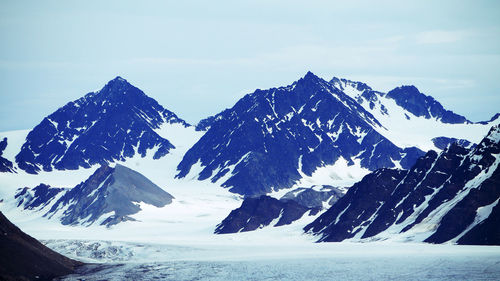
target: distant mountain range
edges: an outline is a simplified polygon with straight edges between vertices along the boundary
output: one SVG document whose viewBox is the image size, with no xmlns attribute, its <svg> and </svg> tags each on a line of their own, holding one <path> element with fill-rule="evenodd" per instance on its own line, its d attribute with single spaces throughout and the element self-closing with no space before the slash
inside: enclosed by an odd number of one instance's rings
<svg viewBox="0 0 500 281">
<path fill-rule="evenodd" d="M 312 177 L 319 167 L 333 167 L 339 161 L 345 162 L 348 168 L 360 170 L 362 175 L 380 168 L 409 168 L 429 149 L 441 150 L 453 142 L 476 143 L 492 124 L 498 123 L 498 116 L 489 122 L 473 123 L 465 118 L 446 109 L 432 97 L 422 94 L 413 86 L 402 86 L 385 93 L 376 91 L 364 83 L 337 78 L 326 81 L 309 72 L 305 76 L 289 86 L 256 91 L 244 97 L 231 108 L 199 122 L 195 130 L 206 132 L 187 152 L 178 166 L 178 177 L 182 178 L 191 172 L 193 166 L 201 166 L 195 177 L 201 180 L 208 179 L 244 196 L 254 196 L 292 187 L 305 177 Z M 119 76 L 109 82 L 100 90 L 68 103 L 42 120 L 28 135 L 14 159 L 0 158 L 0 171 L 8 172 L 20 169 L 30 173 L 43 171 L 75 169 L 122 161 L 135 155 L 157 159 L 166 155 L 174 146 L 170 140 L 168 125 L 176 124 L 189 130 L 193 127 Z M 6 147 L 8 138 L 0 142 L 0 149 Z M 323 181 L 314 184 L 326 185 L 338 183 Z"/>
<path fill-rule="evenodd" d="M 178 167 L 180 178 L 188 174 L 192 166 L 199 162 L 203 168 L 199 175 L 200 180 L 208 178 L 214 181 L 229 175 L 222 185 L 237 193 L 252 196 L 290 187 L 302 177 L 301 172 L 309 176 L 319 167 L 333 164 L 341 158 L 347 160 L 349 164 L 372 170 L 384 167 L 410 167 L 424 152 L 415 147 L 402 149 L 392 143 L 373 128 L 382 126 L 375 118 L 354 100 L 329 83 L 309 72 L 306 76 L 289 86 L 263 91 L 259 90 L 243 98 L 232 108 L 202 122 L 207 123 L 212 120 L 210 127 L 205 134 L 186 154 Z"/>
<path fill-rule="evenodd" d="M 303 77 L 289 86 L 256 91 L 239 100 L 233 107 L 201 121 L 197 128 L 206 130 L 205 134 L 186 154 L 178 167 L 180 178 L 186 176 L 193 166 L 201 166 L 198 179 L 203 180 L 209 178 L 234 192 L 248 196 L 254 196 L 293 186 L 304 177 L 311 177 L 318 168 L 332 166 L 339 160 L 346 161 L 348 166 L 371 171 L 381 168 L 409 168 L 430 148 L 441 150 L 455 141 L 472 143 L 481 137 L 469 138 L 479 131 L 484 135 L 496 119 L 486 125 L 472 123 L 464 117 L 447 110 L 431 97 L 420 93 L 414 86 L 405 86 L 394 89 L 387 94 L 375 91 L 365 84 L 336 78 L 328 82 L 309 72 Z M 332 182 L 323 182 L 319 184 L 336 184 Z"/>
<path fill-rule="evenodd" d="M 46 117 L 19 142 L 12 134 L 0 132 L 0 171 L 19 175 L 49 173 L 55 170 L 76 170 L 100 166 L 90 178 L 74 187 L 53 187 L 41 183 L 36 187 L 19 189 L 15 199 L 19 208 L 41 212 L 48 218 L 57 218 L 65 225 L 112 225 L 133 219 L 142 203 L 160 207 L 170 204 L 174 197 L 138 173 L 119 164 L 131 158 L 161 159 L 177 152 L 175 178 L 210 181 L 243 197 L 242 205 L 222 221 L 216 229 L 215 233 L 231 233 L 293 223 L 305 214 L 315 215 L 324 212 L 304 230 L 318 236 L 319 241 L 341 241 L 347 239 L 384 239 L 394 237 L 438 243 L 449 241 L 464 243 L 494 244 L 498 224 L 497 160 L 499 114 L 488 121 L 475 123 L 445 108 L 433 98 L 422 93 L 415 86 L 400 86 L 384 94 L 363 83 L 335 77 L 328 81 L 308 72 L 305 76 L 287 86 L 256 91 L 243 97 L 233 106 L 192 126 L 119 76 L 111 80 L 100 90 L 68 103 Z M 464 218 L 458 223 L 453 222 L 460 213 Z M 192 132 L 202 135 L 198 140 Z M 176 145 L 185 146 L 180 151 Z"/>
</svg>

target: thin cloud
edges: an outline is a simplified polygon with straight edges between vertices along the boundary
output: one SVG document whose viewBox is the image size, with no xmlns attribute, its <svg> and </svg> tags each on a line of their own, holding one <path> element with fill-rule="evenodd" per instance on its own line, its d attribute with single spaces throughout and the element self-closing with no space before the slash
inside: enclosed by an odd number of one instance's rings
<svg viewBox="0 0 500 281">
<path fill-rule="evenodd" d="M 466 32 L 462 31 L 456 31 L 436 30 L 421 32 L 417 34 L 415 39 L 417 44 L 433 44 L 454 43 L 463 40 L 466 36 Z"/>
</svg>

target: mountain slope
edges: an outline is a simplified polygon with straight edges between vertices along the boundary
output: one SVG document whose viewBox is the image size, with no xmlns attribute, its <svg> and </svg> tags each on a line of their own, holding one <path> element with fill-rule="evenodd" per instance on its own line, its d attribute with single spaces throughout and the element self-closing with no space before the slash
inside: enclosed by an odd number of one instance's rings
<svg viewBox="0 0 500 281">
<path fill-rule="evenodd" d="M 264 194 L 272 191 L 290 187 L 303 177 L 312 175 L 318 168 L 334 164 L 341 159 L 346 160 L 349 166 L 373 170 L 383 167 L 410 167 L 423 152 L 415 148 L 401 149 L 385 138 L 374 129 L 382 126 L 375 118 L 355 101 L 329 83 L 309 72 L 301 79 L 289 86 L 256 91 L 244 97 L 231 108 L 201 123 L 200 129 L 208 129 L 204 136 L 188 151 L 178 166 L 178 177 L 185 177 L 192 169 L 196 171 L 200 170 L 198 179 L 202 180 L 210 178 L 213 182 L 219 181 L 233 192 L 249 196 Z"/>
<path fill-rule="evenodd" d="M 138 203 L 144 203 L 158 207 L 162 207 L 172 202 L 173 197 L 142 175 L 124 166 L 117 164 L 114 168 L 103 166 L 96 170 L 94 174 L 85 181 L 71 189 L 65 188 L 55 188 L 42 184 L 32 189 L 24 188 L 15 195 L 19 207 L 44 212 L 46 217 L 60 216 L 61 223 L 65 225 L 73 225 L 77 224 L 88 225 L 95 223 L 110 226 L 126 220 L 134 220 L 129 216 L 142 210 Z"/>
<path fill-rule="evenodd" d="M 351 238 L 362 239 L 366 238 L 377 239 L 397 238 L 438 243 L 450 241 L 472 244 L 498 243 L 491 231 L 498 234 L 498 226 L 494 226 L 495 218 L 487 219 L 496 209 L 500 196 L 500 170 L 498 166 L 500 162 L 500 126 L 494 126 L 476 148 L 468 149 L 455 144 L 438 154 L 431 150 L 409 170 L 382 169 L 368 175 L 349 189 L 346 195 L 316 220 L 307 226 L 304 230 L 320 236 L 320 241 L 340 241 Z M 472 229 L 482 234 L 466 234 Z M 483 241 L 473 240 L 483 237 Z"/>
<path fill-rule="evenodd" d="M 26 234 L 13 224 L 0 212 L 0 280 L 51 280 L 56 277 L 73 273 L 76 267 L 82 265 L 82 263 L 67 258 L 51 250 L 30 236 Z"/>
<path fill-rule="evenodd" d="M 45 171 L 70 169 L 87 168 L 93 165 L 106 163 L 124 159 L 139 154 L 144 157 L 148 150 L 153 150 L 155 160 L 165 155 L 174 147 L 170 141 L 160 136 L 156 131 L 166 124 L 180 124 L 187 127 L 187 123 L 160 105 L 153 99 L 145 95 L 142 91 L 128 83 L 124 78 L 117 77 L 106 84 L 100 91 L 87 94 L 83 97 L 67 104 L 48 116 L 28 134 L 20 152 L 15 156 L 18 167 L 30 173 L 36 173 L 43 169 Z"/>
<path fill-rule="evenodd" d="M 307 212 L 310 214 L 315 214 L 320 210 L 316 208 L 310 208 L 302 205 L 293 200 L 280 200 L 264 195 L 259 197 L 249 198 L 245 199 L 240 207 L 234 210 L 216 227 L 215 232 L 217 234 L 236 233 L 256 230 L 263 227 L 271 225 L 275 227 L 290 224 L 299 219 Z"/>
<path fill-rule="evenodd" d="M 386 93 L 376 91 L 364 83 L 334 77 L 329 83 L 341 90 L 354 99 L 377 119 L 383 127 L 375 129 L 399 147 L 410 147 L 415 146 L 425 151 L 433 149 L 442 150 L 453 140 L 466 141 L 477 144 L 488 131 L 490 127 L 500 123 L 500 118 L 496 116 L 487 122 L 472 123 L 464 117 L 444 108 L 440 103 L 433 98 L 422 93 L 414 86 L 404 86 L 398 87 Z M 443 141 L 444 136 L 449 141 L 443 145 Z"/>
</svg>

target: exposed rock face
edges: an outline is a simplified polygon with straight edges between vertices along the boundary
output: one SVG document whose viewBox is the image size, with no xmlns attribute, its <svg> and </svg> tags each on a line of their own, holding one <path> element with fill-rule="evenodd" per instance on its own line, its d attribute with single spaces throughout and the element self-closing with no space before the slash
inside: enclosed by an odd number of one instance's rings
<svg viewBox="0 0 500 281">
<path fill-rule="evenodd" d="M 83 264 L 65 257 L 51 250 L 30 236 L 26 234 L 13 224 L 0 212 L 0 280 L 51 280 L 56 277 L 73 273 L 76 267 Z"/>
<path fill-rule="evenodd" d="M 303 206 L 292 200 L 281 201 L 271 197 L 263 195 L 263 196 L 252 198 L 246 198 L 240 207 L 234 210 L 216 227 L 215 232 L 217 234 L 233 233 L 251 231 L 267 226 L 278 226 L 290 224 L 294 221 L 299 219 L 308 211 L 314 214 L 320 210 Z"/>
<path fill-rule="evenodd" d="M 2 158 L 3 153 L 7 146 L 7 138 L 3 138 L 2 142 L 1 140 L 0 143 L 0 172 L 14 172 L 14 170 L 13 163 L 7 159 L 3 157 Z"/>
<path fill-rule="evenodd" d="M 344 194 L 343 190 L 332 186 L 314 186 L 310 188 L 299 188 L 289 192 L 279 199 L 282 201 L 286 201 L 291 200 L 309 208 L 315 208 L 322 209 L 325 204 L 331 206 L 341 198 Z"/>
<path fill-rule="evenodd" d="M 422 116 L 428 119 L 432 118 L 436 118 L 440 120 L 444 123 L 458 124 L 465 123 L 471 123 L 464 117 L 444 109 L 442 105 L 433 98 L 422 93 L 414 86 L 402 86 L 392 90 L 387 93 L 387 97 L 395 100 L 396 103 L 416 116 Z"/>
<path fill-rule="evenodd" d="M 125 79 L 118 77 L 109 82 L 99 91 L 88 94 L 77 100 L 70 102 L 45 118 L 28 135 L 25 142 L 16 158 L 19 168 L 31 173 L 36 173 L 42 170 L 46 171 L 71 169 L 86 168 L 96 164 L 104 164 L 134 156 L 137 153 L 144 157 L 148 150 L 152 150 L 155 160 L 165 155 L 174 147 L 170 141 L 161 137 L 155 130 L 165 123 L 178 123 L 189 126 L 185 121 L 179 118 L 172 112 L 164 108 L 153 99 L 145 95 L 142 91 L 128 83 Z"/>
<path fill-rule="evenodd" d="M 320 236 L 320 241 L 340 241 L 351 238 L 369 238 L 382 239 L 393 236 L 410 237 L 432 243 L 440 243 L 451 241 L 467 244 L 498 244 L 498 204 L 500 196 L 500 127 L 495 125 L 477 147 L 469 149 L 453 144 L 440 154 L 430 151 L 408 171 L 389 169 L 382 169 L 368 175 L 349 189 L 346 195 L 313 222 L 304 228 L 304 230 Z"/>
<path fill-rule="evenodd" d="M 467 140 L 463 139 L 459 139 L 447 137 L 437 137 L 432 139 L 433 142 L 436 147 L 443 150 L 453 143 L 456 143 L 460 145 L 460 146 L 467 147 L 475 146 L 476 145 L 472 143 Z"/>
<path fill-rule="evenodd" d="M 475 226 L 463 236 L 458 240 L 458 244 L 469 245 L 500 245 L 500 204 L 497 202 L 495 206 L 493 206 L 490 215 L 483 221 Z"/>
<path fill-rule="evenodd" d="M 423 152 L 415 148 L 400 149 L 373 128 L 381 126 L 375 118 L 354 100 L 326 81 L 309 72 L 301 79 L 289 86 L 256 91 L 239 100 L 235 106 L 199 123 L 200 129 L 208 129 L 205 134 L 185 155 L 178 167 L 179 172 L 178 177 L 184 177 L 189 173 L 193 165 L 201 164 L 203 168 L 198 177 L 201 181 L 209 178 L 214 182 L 224 177 L 223 187 L 230 187 L 230 191 L 247 196 L 255 196 L 291 186 L 302 177 L 301 172 L 309 176 L 319 167 L 333 164 L 342 157 L 353 166 L 355 160 L 359 160 L 360 166 L 372 170 L 384 167 L 396 167 L 395 162 L 408 169 Z"/>
<path fill-rule="evenodd" d="M 123 221 L 134 220 L 129 216 L 140 211 L 140 202 L 158 207 L 162 207 L 172 202 L 173 197 L 139 173 L 117 163 L 115 169 L 105 165 L 96 170 L 94 174 L 85 181 L 71 189 L 65 188 L 52 188 L 43 184 L 36 187 L 31 191 L 24 187 L 16 196 L 19 205 L 26 209 L 37 209 L 46 211 L 45 216 L 51 217 L 57 214 L 61 215 L 61 223 L 67 225 L 83 224 L 88 225 L 98 222 L 102 225 L 110 226 Z M 50 209 L 45 208 L 54 202 Z"/>
</svg>

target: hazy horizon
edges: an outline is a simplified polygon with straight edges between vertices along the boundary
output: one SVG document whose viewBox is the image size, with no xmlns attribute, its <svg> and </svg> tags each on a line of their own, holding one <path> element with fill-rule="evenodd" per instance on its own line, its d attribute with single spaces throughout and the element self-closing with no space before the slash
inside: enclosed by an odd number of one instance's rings
<svg viewBox="0 0 500 281">
<path fill-rule="evenodd" d="M 310 71 L 328 81 L 334 76 L 367 83 L 376 90 L 385 92 L 401 85 L 414 85 L 422 92 L 435 98 L 446 108 L 473 121 L 489 120 L 500 108 L 500 87 L 498 82 L 500 62 L 500 3 L 489 1 L 445 1 L 438 3 L 431 1 L 382 1 L 376 4 L 369 1 L 346 3 L 339 1 L 242 1 L 237 3 L 229 1 L 180 3 L 172 1 L 150 1 L 146 3 L 127 1 L 90 1 L 83 3 L 25 1 L 3 1 L 0 5 L 0 34 L 4 41 L 0 48 L 0 131 L 32 128 L 48 115 L 68 102 L 99 89 L 116 76 L 121 76 L 191 124 L 231 106 L 239 99 L 255 90 L 289 85 Z"/>
</svg>

